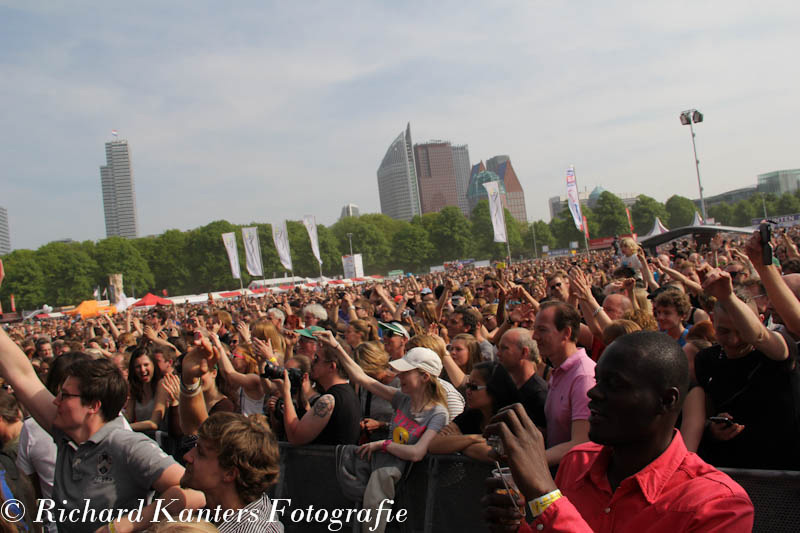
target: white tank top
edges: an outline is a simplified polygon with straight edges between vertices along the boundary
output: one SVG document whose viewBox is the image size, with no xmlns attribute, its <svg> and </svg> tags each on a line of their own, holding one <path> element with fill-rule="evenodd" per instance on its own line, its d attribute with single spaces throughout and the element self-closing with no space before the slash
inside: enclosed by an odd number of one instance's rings
<svg viewBox="0 0 800 533">
<path fill-rule="evenodd" d="M 255 414 L 263 414 L 264 404 L 264 395 L 258 400 L 254 400 L 246 395 L 243 386 L 239 392 L 239 406 L 241 414 L 248 416 Z"/>
</svg>

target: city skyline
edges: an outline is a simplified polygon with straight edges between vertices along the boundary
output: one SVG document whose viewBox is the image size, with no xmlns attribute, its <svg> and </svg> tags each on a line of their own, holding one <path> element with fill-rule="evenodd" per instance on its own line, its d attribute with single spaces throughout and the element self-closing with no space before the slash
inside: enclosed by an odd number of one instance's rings
<svg viewBox="0 0 800 533">
<path fill-rule="evenodd" d="M 159 234 L 170 228 L 188 230 L 223 218 L 239 224 L 316 215 L 319 224 L 333 224 L 345 202 L 358 204 L 362 213 L 381 212 L 375 173 L 393 133 L 410 120 L 416 139 L 449 139 L 468 144 L 473 157 L 508 153 L 525 194 L 528 220 L 549 220 L 548 198 L 565 193 L 563 175 L 574 164 L 582 188 L 647 194 L 662 202 L 674 193 L 693 199 L 698 196 L 690 131 L 679 122 L 680 111 L 698 108 L 706 117 L 694 130 L 705 196 L 752 185 L 759 174 L 798 167 L 793 119 L 800 109 L 794 94 L 800 74 L 788 66 L 786 51 L 799 48 L 800 6 L 784 2 L 765 7 L 745 2 L 675 3 L 655 7 L 618 2 L 578 6 L 510 2 L 496 7 L 477 2 L 444 2 L 431 7 L 424 18 L 407 6 L 357 2 L 346 6 L 272 5 L 244 1 L 231 10 L 178 1 L 161 6 L 6 2 L 0 9 L 0 95 L 10 104 L 0 118 L 3 204 L 10 212 L 13 248 L 34 248 L 58 239 L 98 239 L 104 236 L 102 197 L 97 184 L 97 147 L 114 127 L 135 146 L 140 235 Z"/>
</svg>

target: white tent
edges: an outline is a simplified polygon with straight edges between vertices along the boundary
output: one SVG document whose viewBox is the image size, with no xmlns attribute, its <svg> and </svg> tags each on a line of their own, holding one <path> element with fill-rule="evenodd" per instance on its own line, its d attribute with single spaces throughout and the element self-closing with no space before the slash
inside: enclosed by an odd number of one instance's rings
<svg viewBox="0 0 800 533">
<path fill-rule="evenodd" d="M 704 225 L 704 221 L 702 217 L 700 216 L 699 212 L 695 211 L 694 216 L 694 218 L 691 224 L 691 226 L 697 226 Z"/>
<path fill-rule="evenodd" d="M 638 237 L 637 241 L 641 241 L 647 238 L 665 233 L 670 230 L 661 222 L 659 217 L 655 217 L 654 226 L 648 234 Z"/>
</svg>

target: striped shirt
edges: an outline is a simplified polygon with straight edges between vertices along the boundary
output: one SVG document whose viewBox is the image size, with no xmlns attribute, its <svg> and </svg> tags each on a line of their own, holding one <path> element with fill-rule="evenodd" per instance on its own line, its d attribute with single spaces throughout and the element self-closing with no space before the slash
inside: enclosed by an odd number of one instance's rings
<svg viewBox="0 0 800 533">
<path fill-rule="evenodd" d="M 265 492 L 261 497 L 255 500 L 243 508 L 241 513 L 242 519 L 238 521 L 239 512 L 229 521 L 222 522 L 216 525 L 220 533 L 284 533 L 284 527 L 280 521 L 268 522 L 272 512 L 271 507 L 271 502 Z"/>
</svg>

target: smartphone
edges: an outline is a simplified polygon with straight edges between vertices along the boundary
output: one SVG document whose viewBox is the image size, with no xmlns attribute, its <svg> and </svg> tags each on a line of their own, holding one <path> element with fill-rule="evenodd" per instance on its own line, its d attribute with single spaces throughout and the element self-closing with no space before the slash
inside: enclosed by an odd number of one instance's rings
<svg viewBox="0 0 800 533">
<path fill-rule="evenodd" d="M 725 427 L 729 427 L 733 424 L 733 420 L 729 418 L 721 416 L 713 416 L 708 418 L 709 421 L 713 423 L 721 423 L 725 425 Z"/>
<path fill-rule="evenodd" d="M 763 265 L 772 265 L 772 260 L 771 233 L 771 228 L 768 222 L 762 222 L 759 227 L 759 229 L 762 245 L 762 251 Z"/>
</svg>

